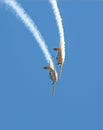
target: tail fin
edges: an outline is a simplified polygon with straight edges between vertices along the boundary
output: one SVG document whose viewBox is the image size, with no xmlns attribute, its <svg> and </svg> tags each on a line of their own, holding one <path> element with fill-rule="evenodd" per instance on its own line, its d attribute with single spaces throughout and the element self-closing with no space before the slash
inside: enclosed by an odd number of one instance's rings
<svg viewBox="0 0 103 130">
<path fill-rule="evenodd" d="M 53 48 L 53 50 L 58 51 L 58 48 Z"/>
</svg>

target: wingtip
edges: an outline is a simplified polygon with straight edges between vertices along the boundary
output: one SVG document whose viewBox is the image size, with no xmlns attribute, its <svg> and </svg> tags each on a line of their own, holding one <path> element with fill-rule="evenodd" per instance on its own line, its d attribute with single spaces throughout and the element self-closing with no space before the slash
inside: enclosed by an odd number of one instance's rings
<svg viewBox="0 0 103 130">
<path fill-rule="evenodd" d="M 57 48 L 53 48 L 51 49 L 57 51 L 59 49 Z"/>
<path fill-rule="evenodd" d="M 47 67 L 43 67 L 43 69 L 47 69 Z"/>
</svg>

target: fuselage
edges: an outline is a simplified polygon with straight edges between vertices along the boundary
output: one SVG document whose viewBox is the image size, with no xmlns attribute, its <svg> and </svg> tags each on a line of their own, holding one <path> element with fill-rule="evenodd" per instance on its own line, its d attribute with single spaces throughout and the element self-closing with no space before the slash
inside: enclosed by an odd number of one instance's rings
<svg viewBox="0 0 103 130">
<path fill-rule="evenodd" d="M 58 81 L 57 75 L 55 70 L 53 70 L 49 65 L 48 67 L 44 67 L 45 70 L 46 68 L 49 72 L 50 77 L 54 84 L 55 83 Z"/>
</svg>

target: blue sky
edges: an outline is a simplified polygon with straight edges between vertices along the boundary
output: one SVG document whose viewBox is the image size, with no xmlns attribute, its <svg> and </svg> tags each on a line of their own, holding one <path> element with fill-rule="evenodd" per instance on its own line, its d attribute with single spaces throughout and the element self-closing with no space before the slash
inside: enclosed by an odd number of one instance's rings
<svg viewBox="0 0 103 130">
<path fill-rule="evenodd" d="M 103 130 L 103 63 L 103 6 L 103 2 L 97 2 L 95 1 L 87 2 L 72 0 L 58 1 L 58 5 L 62 16 L 65 34 L 66 48 L 66 59 L 64 64 L 62 76 L 60 81 L 58 82 L 54 98 L 51 94 L 52 87 L 51 82 L 49 78 L 48 72 L 42 69 L 43 66 L 48 65 L 36 41 L 28 30 L 18 18 L 12 12 L 12 11 L 2 4 L 0 4 L 0 130 L 67 130 Z M 36 1 L 32 0 L 28 1 L 24 1 L 18 0 L 18 1 L 34 21 L 45 40 L 48 46 L 49 50 L 54 58 L 57 56 L 56 52 L 51 51 L 53 47 L 58 47 L 59 43 L 59 36 L 58 31 L 52 10 L 51 6 L 48 1 Z M 59 70 L 58 65 L 56 70 Z"/>
</svg>

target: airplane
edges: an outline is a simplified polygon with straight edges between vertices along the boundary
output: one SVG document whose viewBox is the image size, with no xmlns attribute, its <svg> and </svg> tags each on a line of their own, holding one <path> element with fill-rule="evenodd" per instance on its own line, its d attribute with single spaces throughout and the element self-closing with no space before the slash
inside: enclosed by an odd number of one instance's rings
<svg viewBox="0 0 103 130">
<path fill-rule="evenodd" d="M 60 44 L 59 48 L 53 48 L 54 51 L 58 51 L 58 54 L 56 59 L 57 59 L 59 67 L 60 67 L 60 71 L 59 78 L 60 79 L 62 71 L 62 69 L 64 61 L 62 54 L 62 41 L 60 39 Z"/>
<path fill-rule="evenodd" d="M 50 65 L 49 63 L 49 66 L 42 67 L 44 68 L 42 69 L 47 69 L 49 72 L 50 78 L 53 82 L 52 97 L 53 95 L 54 97 L 54 92 L 56 85 L 58 81 L 58 76 L 55 68 L 53 69 Z"/>
</svg>

